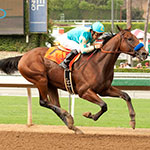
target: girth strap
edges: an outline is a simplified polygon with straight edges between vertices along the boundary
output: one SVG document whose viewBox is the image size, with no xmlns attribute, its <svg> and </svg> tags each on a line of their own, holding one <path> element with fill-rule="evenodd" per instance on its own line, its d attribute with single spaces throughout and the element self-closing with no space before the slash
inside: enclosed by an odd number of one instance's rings
<svg viewBox="0 0 150 150">
<path fill-rule="evenodd" d="M 64 80 L 65 86 L 67 90 L 70 94 L 75 94 L 72 83 L 72 79 L 71 72 L 69 69 L 65 69 L 64 72 Z"/>
</svg>

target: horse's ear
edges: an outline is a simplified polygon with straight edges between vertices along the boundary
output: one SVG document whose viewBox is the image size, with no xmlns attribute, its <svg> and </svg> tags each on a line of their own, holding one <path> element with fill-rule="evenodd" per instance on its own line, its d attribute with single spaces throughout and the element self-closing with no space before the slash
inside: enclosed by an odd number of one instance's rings
<svg viewBox="0 0 150 150">
<path fill-rule="evenodd" d="M 128 28 L 129 31 L 131 31 L 132 26 L 130 25 Z"/>
<path fill-rule="evenodd" d="M 123 31 L 122 30 L 117 24 L 117 28 L 119 31 Z"/>
</svg>

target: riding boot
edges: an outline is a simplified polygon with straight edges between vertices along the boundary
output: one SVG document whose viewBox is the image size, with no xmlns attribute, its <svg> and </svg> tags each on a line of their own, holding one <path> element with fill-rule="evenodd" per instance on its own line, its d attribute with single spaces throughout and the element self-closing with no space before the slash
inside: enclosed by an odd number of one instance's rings
<svg viewBox="0 0 150 150">
<path fill-rule="evenodd" d="M 78 54 L 78 51 L 75 49 L 73 50 L 68 54 L 64 60 L 64 61 L 59 65 L 65 69 L 68 69 L 69 68 L 69 64 L 74 57 Z"/>
</svg>

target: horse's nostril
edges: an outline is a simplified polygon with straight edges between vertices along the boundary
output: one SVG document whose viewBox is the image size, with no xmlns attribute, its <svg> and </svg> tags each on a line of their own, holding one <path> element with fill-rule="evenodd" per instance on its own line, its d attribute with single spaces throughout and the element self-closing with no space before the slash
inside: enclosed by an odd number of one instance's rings
<svg viewBox="0 0 150 150">
<path fill-rule="evenodd" d="M 147 52 L 147 57 L 149 54 L 149 52 Z"/>
<path fill-rule="evenodd" d="M 145 58 L 147 58 L 149 54 L 148 52 L 142 52 L 142 56 Z"/>
</svg>

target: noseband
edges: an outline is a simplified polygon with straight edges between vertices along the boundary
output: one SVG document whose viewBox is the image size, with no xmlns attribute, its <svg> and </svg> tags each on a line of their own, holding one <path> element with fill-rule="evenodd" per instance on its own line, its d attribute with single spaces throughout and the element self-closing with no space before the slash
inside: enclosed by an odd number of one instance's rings
<svg viewBox="0 0 150 150">
<path fill-rule="evenodd" d="M 120 51 L 118 51 L 120 45 L 123 38 L 125 40 L 128 46 L 131 51 L 127 52 L 124 52 L 124 53 L 132 55 L 136 54 L 139 49 L 140 51 L 140 47 L 141 48 L 145 45 L 142 43 L 140 43 L 135 46 L 133 46 L 128 42 L 126 38 L 124 38 L 124 36 L 125 32 L 119 32 L 120 36 L 120 41 L 119 45 L 116 49 L 115 51 L 106 51 L 102 48 L 101 47 L 101 52 L 106 53 L 112 54 L 123 53 Z"/>
</svg>

